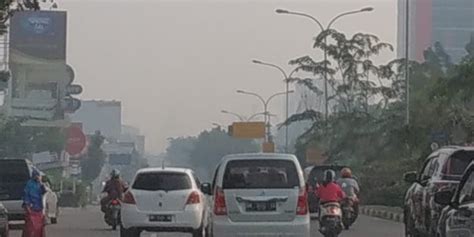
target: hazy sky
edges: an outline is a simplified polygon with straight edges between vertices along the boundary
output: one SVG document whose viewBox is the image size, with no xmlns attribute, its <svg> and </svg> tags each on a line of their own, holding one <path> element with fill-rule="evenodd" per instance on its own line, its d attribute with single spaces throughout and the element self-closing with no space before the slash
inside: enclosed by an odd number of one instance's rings
<svg viewBox="0 0 474 237">
<path fill-rule="evenodd" d="M 309 13 L 324 22 L 341 12 L 369 6 L 375 7 L 375 12 L 349 16 L 337 22 L 334 27 L 349 34 L 360 32 L 373 33 L 396 46 L 396 0 L 310 0 L 306 1 L 234 0 L 217 0 L 213 1 L 195 0 L 164 1 L 156 0 L 143 1 L 137 0 L 120 1 L 78 0 L 59 0 L 61 8 L 68 11 L 68 63 L 75 67 L 76 81 L 84 86 L 83 99 L 112 99 L 121 100 L 123 104 L 123 119 L 125 123 L 138 127 L 147 138 L 147 150 L 155 152 L 163 151 L 166 147 L 168 137 L 194 135 L 211 126 L 211 122 L 226 124 L 231 122 L 233 118 L 220 113 L 223 108 L 246 115 L 261 111 L 261 105 L 254 98 L 235 94 L 236 89 L 254 91 L 266 96 L 285 89 L 280 73 L 252 64 L 251 59 L 259 59 L 278 64 L 289 70 L 288 60 L 304 55 L 321 56 L 320 52 L 312 50 L 312 39 L 319 31 L 316 25 L 307 18 L 274 14 L 276 7 Z M 283 101 L 276 101 L 271 106 L 271 112 L 281 115 L 276 119 L 282 121 Z M 385 60 L 394 57 L 395 53 L 383 55 L 380 60 Z"/>
</svg>

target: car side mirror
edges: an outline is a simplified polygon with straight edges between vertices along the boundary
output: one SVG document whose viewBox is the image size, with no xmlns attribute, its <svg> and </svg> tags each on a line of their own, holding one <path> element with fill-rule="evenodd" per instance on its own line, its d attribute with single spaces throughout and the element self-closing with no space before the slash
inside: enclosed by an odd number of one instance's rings
<svg viewBox="0 0 474 237">
<path fill-rule="evenodd" d="M 201 184 L 201 190 L 204 194 L 208 195 L 212 195 L 211 187 L 210 183 L 205 183 Z"/>
<path fill-rule="evenodd" d="M 440 191 L 436 193 L 435 192 L 434 200 L 437 204 L 444 205 L 450 205 L 454 194 L 451 190 L 443 190 L 445 191 Z"/>
<path fill-rule="evenodd" d="M 413 183 L 418 181 L 418 176 L 416 171 L 412 171 L 414 172 L 408 172 L 404 174 L 404 181 L 408 183 Z"/>
</svg>

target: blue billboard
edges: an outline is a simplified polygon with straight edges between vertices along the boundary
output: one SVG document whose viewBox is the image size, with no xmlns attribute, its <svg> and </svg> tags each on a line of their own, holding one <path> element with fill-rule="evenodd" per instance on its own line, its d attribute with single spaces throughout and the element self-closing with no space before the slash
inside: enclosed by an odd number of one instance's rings
<svg viewBox="0 0 474 237">
<path fill-rule="evenodd" d="M 21 59 L 20 61 L 27 60 L 43 60 L 66 61 L 66 40 L 67 18 L 67 13 L 63 11 L 18 11 L 20 12 L 15 12 L 11 19 L 10 30 L 10 52 L 13 63 L 26 63 L 14 61 Z"/>
</svg>

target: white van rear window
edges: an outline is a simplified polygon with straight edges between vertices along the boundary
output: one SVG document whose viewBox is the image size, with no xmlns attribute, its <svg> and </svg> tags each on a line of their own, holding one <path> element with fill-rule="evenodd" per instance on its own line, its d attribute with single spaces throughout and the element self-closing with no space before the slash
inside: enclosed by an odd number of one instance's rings
<svg viewBox="0 0 474 237">
<path fill-rule="evenodd" d="M 271 159 L 262 159 L 258 160 L 235 160 L 228 163 L 224 174 L 223 187 L 225 189 L 259 189 L 263 188 L 268 189 L 282 189 L 298 187 L 300 186 L 298 173 L 295 165 L 292 161 Z"/>
</svg>

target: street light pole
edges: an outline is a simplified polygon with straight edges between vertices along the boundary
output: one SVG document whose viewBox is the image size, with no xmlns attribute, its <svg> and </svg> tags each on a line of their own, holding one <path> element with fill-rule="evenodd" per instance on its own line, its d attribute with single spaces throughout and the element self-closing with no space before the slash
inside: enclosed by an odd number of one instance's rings
<svg viewBox="0 0 474 237">
<path fill-rule="evenodd" d="M 409 79 L 410 79 L 409 70 L 409 30 L 410 26 L 409 22 L 410 18 L 409 16 L 410 12 L 410 4 L 409 0 L 406 0 L 406 22 L 405 49 L 405 68 L 406 98 L 406 124 L 409 125 L 410 121 L 410 109 L 409 111 L 410 106 L 409 104 L 410 100 Z"/>
<path fill-rule="evenodd" d="M 272 95 L 265 100 L 262 96 L 258 94 L 253 92 L 249 92 L 241 90 L 237 90 L 237 93 L 254 96 L 258 98 L 262 103 L 264 108 L 264 122 L 267 127 L 265 140 L 266 142 L 270 142 L 271 132 L 270 128 L 271 126 L 269 120 L 269 115 L 268 106 L 272 99 L 278 96 L 287 94 L 295 92 L 293 91 L 292 91 L 276 93 Z"/>
<path fill-rule="evenodd" d="M 279 66 L 275 64 L 264 62 L 257 60 L 252 60 L 253 63 L 257 64 L 274 68 L 280 71 L 283 75 L 286 85 L 286 90 L 285 88 L 286 94 L 286 122 L 289 118 L 289 88 L 290 80 L 289 80 L 293 74 L 293 73 L 297 71 L 297 69 L 294 69 L 289 75 Z M 289 138 L 288 140 L 289 134 L 289 128 L 288 123 L 285 127 L 285 152 L 288 153 L 288 149 L 289 145 L 288 146 Z"/>
<path fill-rule="evenodd" d="M 226 110 L 221 110 L 221 113 L 228 114 L 232 115 L 236 117 L 242 122 L 246 121 L 246 119 L 244 119 L 244 117 L 236 113 L 231 112 Z"/>
<path fill-rule="evenodd" d="M 329 30 L 334 23 L 339 19 L 345 16 L 365 12 L 369 12 L 375 9 L 371 7 L 366 7 L 359 10 L 345 12 L 338 15 L 333 18 L 325 28 L 322 23 L 317 19 L 309 14 L 297 12 L 290 11 L 281 9 L 277 9 L 275 13 L 282 14 L 286 14 L 300 16 L 308 18 L 315 22 L 319 27 L 321 31 Z M 326 49 L 324 49 L 324 65 L 325 69 L 324 74 L 324 82 L 325 104 L 325 120 L 329 119 L 328 118 L 329 111 L 329 107 L 328 98 L 329 100 L 328 91 L 328 79 L 327 75 L 328 59 L 328 54 Z M 324 41 L 327 46 L 327 36 L 325 36 Z"/>
</svg>

